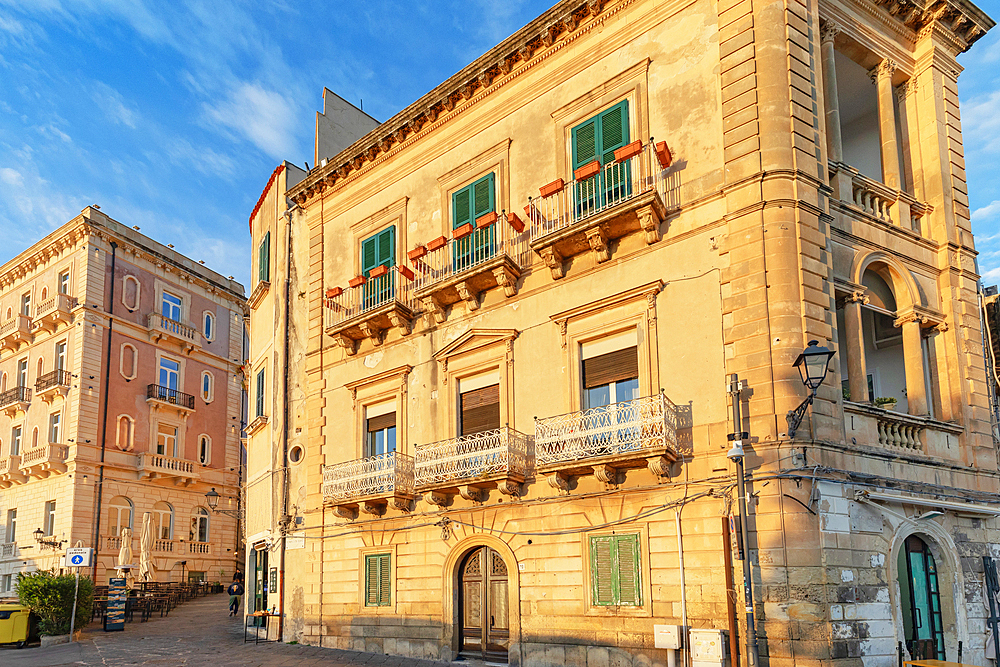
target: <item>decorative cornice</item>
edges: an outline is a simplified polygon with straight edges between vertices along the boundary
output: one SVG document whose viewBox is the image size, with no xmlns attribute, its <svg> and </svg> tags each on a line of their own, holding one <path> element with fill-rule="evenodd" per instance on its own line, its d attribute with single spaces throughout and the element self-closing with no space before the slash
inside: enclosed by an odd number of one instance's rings
<svg viewBox="0 0 1000 667">
<path fill-rule="evenodd" d="M 420 134 L 438 127 L 529 69 L 542 57 L 546 57 L 632 4 L 635 0 L 618 0 L 613 9 L 604 12 L 609 0 L 564 0 L 417 101 L 328 161 L 326 166 L 315 169 L 297 185 L 288 191 L 288 196 L 299 205 L 355 173 L 367 169 L 409 145 Z"/>
<path fill-rule="evenodd" d="M 962 53 L 996 24 L 993 20 L 967 0 L 871 0 L 876 6 L 880 6 L 893 17 L 911 29 L 921 38 L 933 31 L 935 27 L 943 28 L 956 40 L 954 46 Z"/>
</svg>

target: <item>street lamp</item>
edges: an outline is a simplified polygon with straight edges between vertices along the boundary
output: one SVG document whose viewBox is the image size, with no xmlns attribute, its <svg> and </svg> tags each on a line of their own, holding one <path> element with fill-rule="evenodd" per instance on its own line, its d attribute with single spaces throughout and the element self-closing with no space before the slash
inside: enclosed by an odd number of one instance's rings
<svg viewBox="0 0 1000 667">
<path fill-rule="evenodd" d="M 45 539 L 45 535 L 41 528 L 37 528 L 33 533 L 34 538 L 39 545 L 50 547 L 54 549 L 58 549 L 61 547 L 62 541 L 53 539 Z"/>
<path fill-rule="evenodd" d="M 827 375 L 830 362 L 835 353 L 828 348 L 820 346 L 816 340 L 810 340 L 807 348 L 799 354 L 793 365 L 799 371 L 803 384 L 809 388 L 810 392 L 806 399 L 795 409 L 787 413 L 786 418 L 788 425 L 788 435 L 791 439 L 799 427 L 809 405 L 813 403 L 818 389 Z"/>
<path fill-rule="evenodd" d="M 221 495 L 217 492 L 213 486 L 210 491 L 205 496 L 210 509 L 215 513 L 219 513 L 230 516 L 234 518 L 239 518 L 239 511 L 237 510 L 218 509 L 218 505 Z"/>
</svg>

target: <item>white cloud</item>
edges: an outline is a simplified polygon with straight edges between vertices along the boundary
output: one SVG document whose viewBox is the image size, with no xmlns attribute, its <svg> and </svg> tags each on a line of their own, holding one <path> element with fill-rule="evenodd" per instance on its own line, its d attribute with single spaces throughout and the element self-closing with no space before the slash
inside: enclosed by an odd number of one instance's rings
<svg viewBox="0 0 1000 667">
<path fill-rule="evenodd" d="M 91 95 L 93 100 L 112 121 L 135 130 L 139 117 L 138 111 L 126 104 L 122 95 L 115 89 L 101 82 L 96 82 L 93 86 Z"/>
<path fill-rule="evenodd" d="M 206 147 L 196 147 L 185 139 L 174 139 L 167 141 L 165 148 L 165 154 L 172 162 L 185 166 L 192 166 L 203 174 L 218 176 L 230 181 L 237 174 L 237 162 L 229 156 L 215 151 Z"/>
<path fill-rule="evenodd" d="M 83 199 L 59 191 L 57 187 L 40 176 L 30 160 L 18 159 L 17 168 L 10 166 L 0 167 L 0 226 L 4 231 L 4 243 L 0 264 L 69 220 L 88 204 Z M 11 157 L 19 158 L 30 157 L 30 152 L 16 151 Z"/>
<path fill-rule="evenodd" d="M 49 124 L 37 128 L 42 135 L 49 137 L 53 137 L 62 141 L 65 143 L 72 143 L 72 138 L 53 124 L 49 122 Z"/>
<path fill-rule="evenodd" d="M 974 97 L 961 105 L 964 130 L 967 142 L 971 139 L 977 143 L 968 142 L 974 152 L 1000 153 L 1000 114 L 996 113 L 1000 106 L 1000 89 Z"/>
<path fill-rule="evenodd" d="M 1000 200 L 996 200 L 985 206 L 974 210 L 971 215 L 971 220 L 974 222 L 979 222 L 991 219 L 999 214 L 1000 214 Z"/>
<path fill-rule="evenodd" d="M 296 145 L 295 131 L 299 125 L 294 104 L 280 93 L 267 89 L 256 83 L 243 83 L 228 92 L 227 97 L 214 105 L 206 104 L 203 109 L 208 120 L 248 140 L 277 161 L 293 153 Z"/>
</svg>

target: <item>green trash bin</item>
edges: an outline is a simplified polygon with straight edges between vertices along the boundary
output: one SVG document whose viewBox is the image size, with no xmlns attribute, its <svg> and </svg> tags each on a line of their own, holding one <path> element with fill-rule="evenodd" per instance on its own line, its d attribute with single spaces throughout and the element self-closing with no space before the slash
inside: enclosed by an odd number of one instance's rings
<svg viewBox="0 0 1000 667">
<path fill-rule="evenodd" d="M 0 604 L 0 644 L 18 644 L 23 647 L 27 642 L 29 630 L 29 618 L 30 612 L 28 608 L 17 604 Z"/>
</svg>

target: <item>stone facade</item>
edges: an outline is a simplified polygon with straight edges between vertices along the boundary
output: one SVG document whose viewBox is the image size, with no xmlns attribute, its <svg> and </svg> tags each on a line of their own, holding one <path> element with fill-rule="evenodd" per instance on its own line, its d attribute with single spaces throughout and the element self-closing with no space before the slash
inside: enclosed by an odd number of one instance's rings
<svg viewBox="0 0 1000 667">
<path fill-rule="evenodd" d="M 240 432 L 244 395 L 239 373 L 244 344 L 243 287 L 89 207 L 78 216 L 0 268 L 0 310 L 3 314 L 0 370 L 0 517 L 4 529 L 0 574 L 0 595 L 10 595 L 18 572 L 63 567 L 63 548 L 78 544 L 96 547 L 96 566 L 90 571 L 98 583 L 105 583 L 120 553 L 122 527 L 132 528 L 134 563 L 138 565 L 143 519 L 148 513 L 152 523 L 154 577 L 165 582 L 192 575 L 207 581 L 229 581 L 239 560 L 239 504 Z M 218 506 L 231 514 L 212 513 L 204 495 L 213 487 L 223 497 Z M 37 544 L 31 533 L 41 528 L 47 541 L 61 546 Z M 176 309 L 168 313 L 163 307 L 166 300 Z"/>
<path fill-rule="evenodd" d="M 284 638 L 339 648 L 449 659 L 461 654 L 527 665 L 667 664 L 667 650 L 654 648 L 654 624 L 724 630 L 745 662 L 740 557 L 750 558 L 760 655 L 766 665 L 894 665 L 899 641 L 908 653 L 953 658 L 961 640 L 966 661 L 984 660 L 983 559 L 997 553 L 998 475 L 985 378 L 957 98 L 958 55 L 994 24 L 971 3 L 577 0 L 558 5 L 290 188 L 289 225 L 297 247 L 287 300 L 296 343 L 276 353 L 298 394 L 270 409 L 285 411 L 284 436 L 301 448 L 299 460 L 268 470 L 288 511 L 270 530 L 271 553 L 282 552 L 275 602 L 285 614 Z M 737 549 L 728 518 L 737 513 L 727 375 L 747 383 L 741 395 L 751 507 L 749 544 Z M 836 351 L 829 373 L 793 437 L 786 416 L 808 396 L 793 362 L 812 339 Z"/>
</svg>

